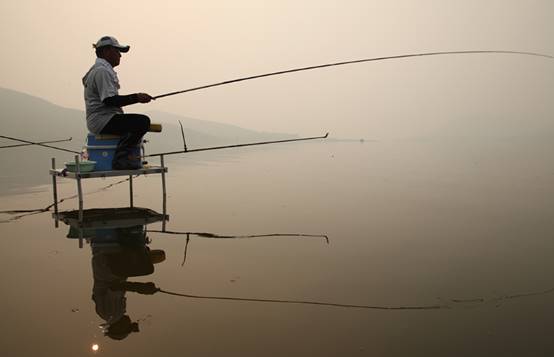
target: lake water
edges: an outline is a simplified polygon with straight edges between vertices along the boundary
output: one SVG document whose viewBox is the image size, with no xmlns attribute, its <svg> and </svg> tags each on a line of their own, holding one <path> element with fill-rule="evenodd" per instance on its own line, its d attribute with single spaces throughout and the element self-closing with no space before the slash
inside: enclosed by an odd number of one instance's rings
<svg viewBox="0 0 554 357">
<path fill-rule="evenodd" d="M 18 217 L 23 214 L 0 214 L 2 243 L 1 349 L 4 356 L 122 356 L 478 356 L 553 356 L 554 344 L 550 334 L 554 326 L 554 283 L 550 274 L 554 272 L 554 162 L 550 159 L 551 143 L 529 145 L 515 140 L 469 143 L 460 139 L 448 141 L 311 142 L 174 157 L 169 163 L 166 231 L 202 233 L 188 235 L 162 233 L 161 221 L 146 225 L 148 242 L 141 241 L 143 224 L 127 224 L 127 228 L 93 229 L 83 233 L 82 249 L 76 231 L 62 221 L 56 229 L 51 211 Z M 119 179 L 84 180 L 85 209 L 126 207 L 129 203 L 127 183 L 100 190 Z M 0 210 L 45 208 L 52 202 L 50 185 L 28 188 L 27 193 L 2 196 Z M 134 205 L 162 213 L 161 183 L 159 174 L 134 179 Z M 77 191 L 74 180 L 59 180 L 59 197 L 71 196 Z M 148 274 L 143 257 L 158 254 L 153 274 Z M 60 211 L 75 210 L 77 203 L 74 198 L 60 203 Z M 109 224 L 112 210 L 99 221 Z M 106 288 L 106 284 L 116 281 L 118 288 Z"/>
</svg>

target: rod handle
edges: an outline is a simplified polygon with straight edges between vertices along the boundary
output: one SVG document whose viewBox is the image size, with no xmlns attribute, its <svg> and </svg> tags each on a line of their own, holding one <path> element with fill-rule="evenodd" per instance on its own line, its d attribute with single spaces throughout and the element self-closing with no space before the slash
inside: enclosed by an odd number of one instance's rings
<svg viewBox="0 0 554 357">
<path fill-rule="evenodd" d="M 148 130 L 150 132 L 161 132 L 162 130 L 162 124 L 160 123 L 150 123 L 150 126 Z"/>
</svg>

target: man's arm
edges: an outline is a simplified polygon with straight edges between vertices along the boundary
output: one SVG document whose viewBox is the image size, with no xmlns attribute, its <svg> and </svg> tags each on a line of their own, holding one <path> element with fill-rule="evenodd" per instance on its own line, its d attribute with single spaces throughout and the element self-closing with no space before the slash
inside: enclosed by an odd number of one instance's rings
<svg viewBox="0 0 554 357">
<path fill-rule="evenodd" d="M 140 103 L 146 103 L 150 102 L 153 98 L 149 95 L 144 93 L 135 93 L 128 95 L 117 95 L 109 97 L 103 100 L 103 103 L 109 106 L 114 106 L 121 107 L 133 104 Z"/>
<path fill-rule="evenodd" d="M 103 103 L 109 106 L 121 107 L 137 103 L 148 103 L 153 99 L 150 95 L 143 93 L 136 93 L 128 95 L 118 95 L 118 89 L 119 87 L 117 83 L 110 73 L 110 72 L 102 68 L 100 68 L 94 72 L 94 81 L 100 97 Z"/>
</svg>

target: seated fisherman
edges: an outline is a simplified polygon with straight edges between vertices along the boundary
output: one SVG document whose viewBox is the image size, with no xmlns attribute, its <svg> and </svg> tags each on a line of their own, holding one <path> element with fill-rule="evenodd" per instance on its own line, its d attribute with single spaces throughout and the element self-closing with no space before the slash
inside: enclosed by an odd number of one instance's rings
<svg viewBox="0 0 554 357">
<path fill-rule="evenodd" d="M 94 134 L 113 134 L 122 136 L 117 146 L 112 165 L 113 169 L 120 170 L 140 168 L 140 159 L 133 157 L 130 148 L 138 145 L 150 126 L 150 120 L 148 116 L 139 114 L 124 114 L 122 107 L 128 105 L 138 103 L 147 103 L 154 99 L 150 95 L 143 93 L 136 93 L 128 95 L 119 95 L 118 91 L 120 87 L 117 75 L 113 68 L 119 65 L 121 54 L 129 51 L 130 46 L 123 46 L 112 36 L 103 36 L 94 46 L 97 57 L 96 61 L 83 78 L 84 96 L 86 107 L 86 118 L 88 130 Z"/>
</svg>

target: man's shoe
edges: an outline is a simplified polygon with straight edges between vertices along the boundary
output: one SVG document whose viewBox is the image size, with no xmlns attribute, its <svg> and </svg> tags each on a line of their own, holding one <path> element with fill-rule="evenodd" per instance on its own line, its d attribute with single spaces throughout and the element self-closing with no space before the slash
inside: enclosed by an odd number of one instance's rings
<svg viewBox="0 0 554 357">
<path fill-rule="evenodd" d="M 140 156 L 132 155 L 132 151 L 126 147 L 117 147 L 112 163 L 112 170 L 136 170 L 142 168 Z"/>
</svg>

